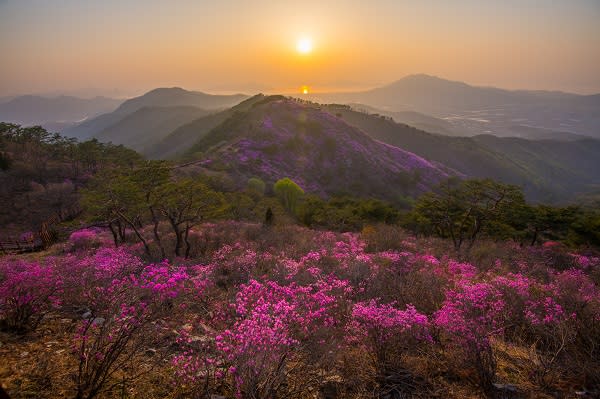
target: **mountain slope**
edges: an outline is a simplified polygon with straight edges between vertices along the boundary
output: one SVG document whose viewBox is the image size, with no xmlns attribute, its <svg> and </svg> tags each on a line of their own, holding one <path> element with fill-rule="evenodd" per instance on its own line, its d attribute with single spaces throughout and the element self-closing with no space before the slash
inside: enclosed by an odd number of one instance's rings
<svg viewBox="0 0 600 399">
<path fill-rule="evenodd" d="M 124 145 L 137 151 L 143 153 L 165 137 L 175 129 L 191 121 L 209 114 L 211 112 L 199 108 L 186 106 L 172 107 L 144 107 L 133 112 L 127 115 L 118 122 L 95 135 L 97 139 L 103 142 L 111 142 Z"/>
<path fill-rule="evenodd" d="M 160 88 L 151 91 L 141 96 L 130 99 L 121 104 L 115 111 L 84 122 L 78 125 L 64 131 L 65 135 L 82 139 L 94 137 L 106 129 L 120 121 L 126 116 L 144 107 L 172 107 L 187 106 L 211 110 L 216 110 L 233 106 L 248 97 L 242 94 L 230 95 L 214 95 L 198 92 L 187 91 L 180 88 Z"/>
<path fill-rule="evenodd" d="M 470 137 L 450 137 L 428 133 L 409 126 L 397 123 L 388 119 L 355 111 L 343 106 L 330 105 L 325 107 L 331 113 L 339 116 L 349 124 L 362 130 L 373 138 L 412 152 L 430 160 L 439 162 L 470 177 L 488 177 L 505 182 L 522 186 L 527 196 L 533 200 L 556 201 L 571 198 L 575 192 L 584 192 L 600 182 L 600 141 L 591 139 L 567 141 L 554 141 L 550 140 L 534 141 L 516 138 L 500 138 L 489 135 Z"/>
<path fill-rule="evenodd" d="M 395 201 L 406 195 L 415 195 L 429 189 L 454 172 L 438 164 L 430 162 L 410 152 L 373 140 L 362 132 L 316 106 L 305 104 L 278 96 L 270 96 L 257 101 L 247 112 L 238 112 L 202 137 L 187 152 L 191 156 L 201 152 L 204 166 L 211 170 L 228 172 L 242 186 L 249 177 L 258 176 L 270 184 L 283 177 L 290 177 L 307 191 L 326 195 L 341 194 L 352 194 L 356 196 L 372 196 Z"/>
<path fill-rule="evenodd" d="M 117 99 L 98 97 L 90 99 L 86 99 L 68 96 L 50 97 L 46 97 L 27 95 L 14 98 L 0 104 L 0 121 L 15 123 L 28 126 L 35 125 L 39 125 L 51 127 L 55 127 L 61 124 L 66 125 L 74 123 L 86 118 L 114 110 L 123 101 Z"/>
</svg>

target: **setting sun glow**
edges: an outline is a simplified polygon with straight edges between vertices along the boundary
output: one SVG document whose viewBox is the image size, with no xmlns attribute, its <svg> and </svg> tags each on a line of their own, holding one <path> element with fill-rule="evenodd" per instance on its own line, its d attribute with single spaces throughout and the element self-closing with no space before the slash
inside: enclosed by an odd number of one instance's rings
<svg viewBox="0 0 600 399">
<path fill-rule="evenodd" d="M 307 54 L 311 52 L 313 47 L 312 40 L 309 38 L 302 38 L 298 40 L 296 47 L 297 51 L 302 54 Z"/>
</svg>

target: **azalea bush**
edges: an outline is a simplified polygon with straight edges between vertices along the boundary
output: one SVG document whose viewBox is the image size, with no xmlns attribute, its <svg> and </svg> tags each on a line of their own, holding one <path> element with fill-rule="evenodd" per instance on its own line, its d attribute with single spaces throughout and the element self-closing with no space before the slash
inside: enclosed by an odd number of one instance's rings
<svg viewBox="0 0 600 399">
<path fill-rule="evenodd" d="M 505 304 L 499 290 L 487 283 L 481 283 L 461 282 L 456 289 L 451 289 L 446 294 L 446 298 L 440 310 L 435 313 L 435 324 L 441 328 L 449 342 L 464 353 L 467 363 L 476 369 L 478 384 L 486 391 L 490 390 L 495 377 L 496 367 L 496 361 L 492 345 L 492 339 L 502 333 L 505 325 L 503 315 L 505 308 Z"/>
<path fill-rule="evenodd" d="M 84 229 L 78 230 L 72 233 L 69 237 L 69 242 L 72 246 L 72 250 L 85 250 L 89 249 L 96 248 L 102 245 L 110 245 L 110 241 L 106 240 L 102 235 L 102 231 L 99 229 L 92 229 Z"/>
<path fill-rule="evenodd" d="M 61 292 L 63 284 L 61 276 L 56 273 L 51 261 L 45 264 L 37 262 L 31 262 L 8 258 L 10 259 L 0 259 L 0 326 L 6 329 L 22 333 L 35 328 L 47 313 L 61 304 Z"/>
<path fill-rule="evenodd" d="M 361 302 L 354 304 L 350 321 L 347 326 L 347 339 L 350 344 L 362 345 L 371 358 L 374 367 L 379 377 L 383 377 L 401 367 L 405 353 L 416 348 L 421 341 L 432 345 L 433 340 L 429 332 L 429 321 L 427 316 L 418 312 L 411 304 L 404 310 L 398 309 L 391 304 L 379 304 L 375 299 L 367 302 Z"/>
<path fill-rule="evenodd" d="M 189 277 L 183 268 L 176 268 L 166 263 L 155 265 L 147 265 L 138 276 L 134 274 L 119 279 L 115 279 L 107 286 L 95 286 L 98 295 L 106 299 L 81 321 L 73 341 L 73 352 L 78 357 L 79 365 L 76 382 L 78 398 L 93 398 L 103 391 L 110 390 L 116 384 L 111 377 L 116 373 L 127 368 L 136 371 L 138 365 L 144 362 L 139 359 L 149 346 L 158 345 L 168 335 L 169 328 L 178 312 L 176 300 L 183 290 L 185 282 Z M 122 377 L 120 383 L 126 378 Z"/>
<path fill-rule="evenodd" d="M 193 259 L 175 258 L 158 262 L 146 256 L 143 246 L 98 244 L 90 232 L 81 232 L 51 257 L 0 258 L 0 324 L 11 333 L 48 333 L 60 321 L 64 350 L 69 378 L 56 381 L 72 395 L 81 398 L 140 395 L 142 381 L 163 381 L 162 396 L 180 397 L 303 398 L 335 393 L 341 397 L 363 397 L 451 392 L 468 377 L 487 395 L 493 396 L 496 382 L 519 384 L 516 375 L 527 375 L 526 386 L 539 392 L 580 389 L 592 391 L 600 386 L 600 313 L 599 264 L 597 256 L 552 248 L 498 247 L 498 258 L 455 258 L 439 240 L 419 239 L 397 232 L 398 242 L 374 239 L 368 229 L 361 234 L 314 231 L 295 226 L 265 227 L 248 223 L 225 222 L 198 226 L 193 232 L 199 236 Z M 518 360 L 509 360 L 516 372 L 508 375 L 501 362 L 519 352 Z"/>
</svg>

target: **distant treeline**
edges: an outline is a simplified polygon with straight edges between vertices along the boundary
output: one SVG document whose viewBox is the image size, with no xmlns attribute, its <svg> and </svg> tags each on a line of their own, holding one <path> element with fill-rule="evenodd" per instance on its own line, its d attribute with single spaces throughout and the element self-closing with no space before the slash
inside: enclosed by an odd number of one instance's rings
<svg viewBox="0 0 600 399">
<path fill-rule="evenodd" d="M 50 133 L 40 127 L 23 127 L 14 124 L 0 123 L 0 201 L 3 205 L 0 209 L 0 225 L 4 227 L 0 232 L 1 236 L 9 236 L 29 230 L 37 230 L 41 222 L 50 218 L 55 218 L 60 221 L 73 214 L 78 207 L 78 189 L 92 176 L 100 170 L 111 168 L 130 168 L 143 159 L 136 152 L 122 146 L 101 143 L 96 140 L 79 142 L 75 139 L 64 137 L 56 133 Z"/>
</svg>

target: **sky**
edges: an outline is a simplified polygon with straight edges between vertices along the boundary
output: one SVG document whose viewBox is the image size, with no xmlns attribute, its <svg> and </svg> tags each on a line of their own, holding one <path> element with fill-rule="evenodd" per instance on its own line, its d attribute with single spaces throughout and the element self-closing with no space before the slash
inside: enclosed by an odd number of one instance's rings
<svg viewBox="0 0 600 399">
<path fill-rule="evenodd" d="M 156 87 L 178 87 L 216 93 L 294 92 L 308 88 L 313 92 L 358 90 L 388 84 L 410 74 L 423 73 L 477 85 L 517 89 L 548 89 L 588 94 L 600 92 L 600 0 L 510 0 L 496 1 L 474 0 L 372 0 L 368 1 L 202 0 L 0 0 L 0 96 L 30 93 L 66 93 L 126 96 L 142 93 Z M 303 39 L 310 42 L 312 49 L 307 53 L 298 52 L 297 43 Z"/>
</svg>

